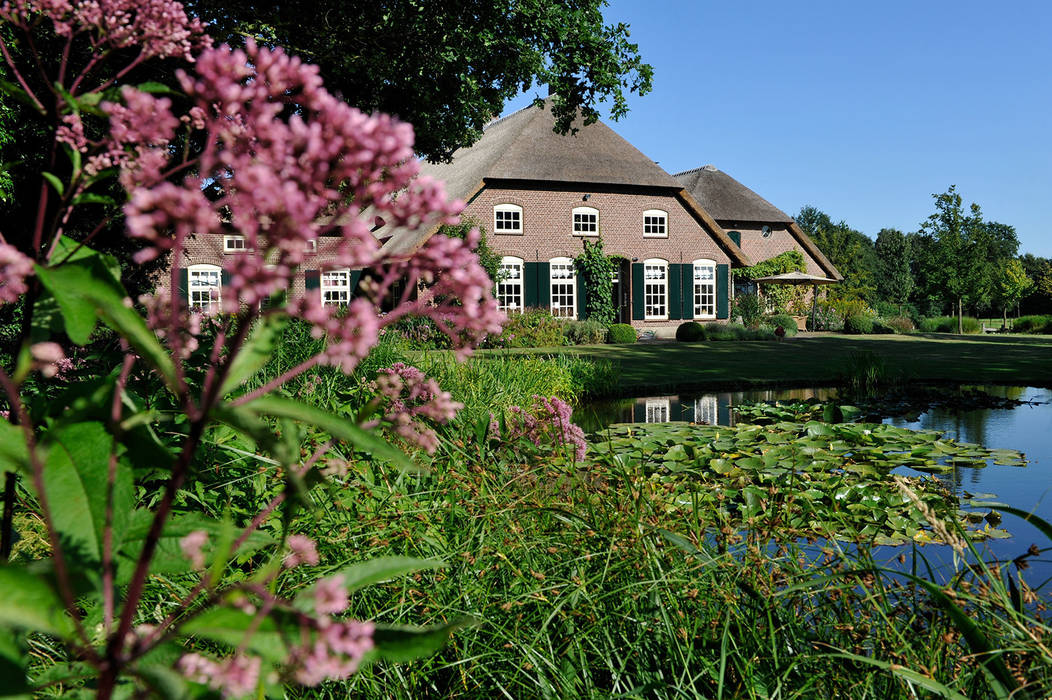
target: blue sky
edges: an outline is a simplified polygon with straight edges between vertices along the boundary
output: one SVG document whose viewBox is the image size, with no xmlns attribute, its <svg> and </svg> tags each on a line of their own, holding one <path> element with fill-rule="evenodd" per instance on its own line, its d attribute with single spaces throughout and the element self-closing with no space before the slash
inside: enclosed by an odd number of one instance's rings
<svg viewBox="0 0 1052 700">
<path fill-rule="evenodd" d="M 808 203 L 872 237 L 885 226 L 913 232 L 933 210 L 932 195 L 956 184 L 966 203 L 978 202 L 986 218 L 1016 226 L 1022 251 L 1052 258 L 1052 2 L 1031 0 L 1001 3 L 945 0 L 861 2 L 721 2 L 612 0 L 604 14 L 608 22 L 627 22 L 645 60 L 655 67 L 654 90 L 644 97 L 632 96 L 628 116 L 610 126 L 671 173 L 712 163 L 793 216 Z M 537 88 L 508 106 L 508 112 L 521 107 L 545 88 Z"/>
</svg>

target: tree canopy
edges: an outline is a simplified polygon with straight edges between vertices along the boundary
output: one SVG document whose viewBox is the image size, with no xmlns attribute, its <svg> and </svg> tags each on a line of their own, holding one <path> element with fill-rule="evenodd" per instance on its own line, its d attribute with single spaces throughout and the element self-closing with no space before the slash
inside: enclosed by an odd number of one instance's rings
<svg viewBox="0 0 1052 700">
<path fill-rule="evenodd" d="M 838 269 L 844 277 L 843 283 L 830 287 L 829 294 L 833 297 L 847 299 L 860 299 L 868 302 L 875 300 L 877 259 L 873 241 L 864 234 L 850 227 L 843 221 L 834 223 L 829 215 L 812 206 L 804 206 L 795 218 L 801 228 Z"/>
<path fill-rule="evenodd" d="M 432 160 L 447 160 L 455 149 L 477 141 L 485 124 L 500 113 L 508 100 L 535 85 L 548 85 L 559 130 L 569 132 L 578 113 L 587 124 L 599 118 L 598 104 L 608 100 L 614 120 L 627 113 L 627 93 L 645 94 L 651 89 L 652 67 L 643 62 L 625 24 L 606 24 L 601 12 L 606 0 L 451 0 L 441 3 L 424 0 L 379 0 L 371 2 L 232 0 L 193 0 L 187 5 L 210 24 L 209 32 L 222 41 L 240 42 L 242 34 L 281 46 L 319 66 L 327 88 L 341 94 L 348 103 L 366 112 L 379 111 L 393 114 L 415 125 L 417 152 Z"/>
</svg>

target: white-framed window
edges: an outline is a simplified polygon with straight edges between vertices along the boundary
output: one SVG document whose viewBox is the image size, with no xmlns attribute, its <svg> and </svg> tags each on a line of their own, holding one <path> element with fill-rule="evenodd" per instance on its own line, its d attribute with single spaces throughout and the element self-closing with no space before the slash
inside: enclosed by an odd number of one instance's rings
<svg viewBox="0 0 1052 700">
<path fill-rule="evenodd" d="M 243 253 L 251 250 L 244 235 L 223 235 L 223 247 L 224 253 Z"/>
<path fill-rule="evenodd" d="M 695 319 L 716 318 L 716 265 L 714 261 L 702 259 L 693 261 L 693 289 L 694 311 L 693 315 Z"/>
<path fill-rule="evenodd" d="M 661 423 L 669 421 L 670 411 L 670 400 L 667 398 L 651 398 L 646 400 L 645 408 L 646 410 L 646 423 Z"/>
<path fill-rule="evenodd" d="M 597 236 L 599 232 L 599 210 L 589 207 L 577 207 L 572 210 L 573 235 L 578 236 Z"/>
<path fill-rule="evenodd" d="M 662 259 L 649 259 L 644 261 L 644 319 L 649 320 L 663 320 L 668 318 L 668 262 Z"/>
<path fill-rule="evenodd" d="M 699 424 L 714 425 L 718 425 L 718 399 L 716 395 L 712 394 L 697 398 L 694 403 L 694 422 Z"/>
<path fill-rule="evenodd" d="M 350 298 L 350 269 L 339 269 L 320 272 L 320 290 L 322 302 L 324 306 L 349 304 Z"/>
<path fill-rule="evenodd" d="M 305 246 L 305 251 L 309 253 L 316 253 L 318 243 L 317 239 L 307 239 Z"/>
<path fill-rule="evenodd" d="M 550 259 L 550 307 L 552 315 L 558 317 L 576 318 L 576 276 L 573 260 L 566 257 Z"/>
<path fill-rule="evenodd" d="M 187 267 L 187 285 L 188 305 L 191 311 L 199 311 L 209 315 L 218 313 L 221 308 L 222 269 L 218 266 L 209 264 L 198 264 Z"/>
<path fill-rule="evenodd" d="M 521 312 L 524 306 L 523 293 L 524 261 L 520 258 L 509 256 L 502 257 L 500 272 L 500 281 L 497 286 L 497 297 L 499 308 L 507 313 Z"/>
<path fill-rule="evenodd" d="M 494 233 L 499 234 L 523 234 L 523 211 L 521 206 L 510 204 L 499 204 L 494 207 Z"/>
<path fill-rule="evenodd" d="M 648 210 L 643 212 L 643 236 L 650 238 L 668 238 L 668 213 L 662 210 Z"/>
</svg>

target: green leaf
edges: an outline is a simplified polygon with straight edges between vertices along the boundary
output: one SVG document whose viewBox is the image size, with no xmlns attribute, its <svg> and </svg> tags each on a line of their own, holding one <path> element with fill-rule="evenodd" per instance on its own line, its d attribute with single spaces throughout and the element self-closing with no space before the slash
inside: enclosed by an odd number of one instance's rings
<svg viewBox="0 0 1052 700">
<path fill-rule="evenodd" d="M 0 597 L 0 624 L 66 637 L 72 634 L 73 624 L 65 614 L 65 608 L 55 590 L 42 578 L 34 575 L 22 568 L 10 565 L 0 565 L 0 589 L 3 593 Z"/>
<path fill-rule="evenodd" d="M 968 700 L 967 697 L 955 691 L 934 679 L 900 665 L 865 656 L 843 652 L 825 655 L 829 658 L 841 658 L 850 660 L 854 662 L 868 664 L 887 671 L 894 675 L 899 677 L 911 684 L 915 685 L 935 693 L 948 700 Z"/>
<path fill-rule="evenodd" d="M 103 195 L 92 193 L 84 193 L 74 198 L 73 203 L 75 205 L 88 204 L 99 204 L 109 206 L 115 206 L 116 202 L 113 198 Z"/>
<path fill-rule="evenodd" d="M 151 94 L 163 94 L 180 95 L 181 93 L 162 83 L 155 81 L 147 81 L 134 86 L 139 91 Z"/>
<path fill-rule="evenodd" d="M 446 565 L 443 561 L 435 559 L 421 559 L 405 557 L 383 557 L 353 564 L 337 571 L 332 575 L 343 575 L 346 589 L 350 593 L 375 584 L 424 570 L 444 568 Z M 313 587 L 300 595 L 296 599 L 306 599 L 307 595 L 313 592 Z"/>
<path fill-rule="evenodd" d="M 362 429 L 350 419 L 332 414 L 290 399 L 276 396 L 265 396 L 248 403 L 244 407 L 265 415 L 291 419 L 320 429 L 360 450 L 385 459 L 407 471 L 420 471 L 424 468 L 412 463 L 404 452 L 394 447 L 375 433 Z"/>
<path fill-rule="evenodd" d="M 0 628 L 0 698 L 24 698 L 28 699 L 32 697 L 26 675 L 25 662 L 28 657 L 28 653 L 24 645 L 11 629 Z"/>
<path fill-rule="evenodd" d="M 64 195 L 65 187 L 63 182 L 58 177 L 51 173 L 46 171 L 41 173 L 41 174 L 51 185 L 59 195 L 60 197 Z"/>
<path fill-rule="evenodd" d="M 464 617 L 444 625 L 425 627 L 386 625 L 377 624 L 373 636 L 375 647 L 369 655 L 370 658 L 378 658 L 393 662 L 407 662 L 430 656 L 445 646 L 450 635 L 458 630 L 477 625 L 478 619 L 470 617 Z"/>
<path fill-rule="evenodd" d="M 7 95 L 29 107 L 40 114 L 45 114 L 43 108 L 24 90 L 19 86 L 9 81 L 0 79 L 0 92 Z"/>
<path fill-rule="evenodd" d="M 280 663 L 286 661 L 290 651 L 285 639 L 296 643 L 301 639 L 295 618 L 290 618 L 287 630 L 278 625 L 275 615 L 269 615 L 261 619 L 239 610 L 222 607 L 214 607 L 193 618 L 180 627 L 180 632 L 185 635 L 203 638 L 235 648 L 243 645 L 248 650 L 273 663 Z M 253 629 L 254 631 L 246 640 L 246 633 Z"/>
<path fill-rule="evenodd" d="M 283 315 L 272 315 L 258 321 L 252 331 L 247 341 L 235 357 L 220 391 L 220 395 L 225 395 L 239 388 L 243 382 L 256 374 L 271 358 L 282 337 L 284 330 L 288 323 L 288 318 Z"/>
<path fill-rule="evenodd" d="M 113 256 L 104 256 L 86 247 L 73 248 L 63 259 L 61 253 L 76 243 L 60 239 L 60 257 L 65 262 L 58 267 L 46 268 L 36 265 L 36 271 L 41 281 L 56 299 L 64 319 L 66 331 L 72 341 L 80 346 L 86 344 L 96 324 L 97 317 L 124 337 L 137 352 L 158 371 L 173 393 L 177 386 L 174 364 L 156 337 L 139 314 L 126 304 L 127 295 L 113 271 L 120 268 Z"/>
<path fill-rule="evenodd" d="M 28 475 L 30 471 L 29 456 L 22 429 L 18 426 L 4 421 L 0 423 L 0 474 L 9 471 Z"/>
<path fill-rule="evenodd" d="M 56 530 L 71 544 L 82 547 L 82 552 L 94 561 L 101 561 L 103 536 L 107 499 L 110 452 L 114 439 L 100 422 L 87 422 L 62 427 L 48 434 L 49 450 L 44 472 L 44 485 Z M 130 469 L 118 463 L 113 491 L 113 525 L 114 542 L 120 542 L 127 527 L 134 500 L 134 488 Z"/>
</svg>

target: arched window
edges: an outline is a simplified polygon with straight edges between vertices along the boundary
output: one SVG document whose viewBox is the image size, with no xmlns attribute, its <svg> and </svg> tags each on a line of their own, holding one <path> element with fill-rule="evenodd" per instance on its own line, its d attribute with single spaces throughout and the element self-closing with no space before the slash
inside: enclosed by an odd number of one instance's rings
<svg viewBox="0 0 1052 700">
<path fill-rule="evenodd" d="M 713 260 L 702 259 L 693 261 L 693 287 L 694 309 L 693 315 L 695 319 L 716 318 L 716 264 Z"/>
<path fill-rule="evenodd" d="M 650 238 L 668 238 L 668 215 L 666 211 L 653 209 L 649 210 L 643 212 L 643 236 Z"/>
<path fill-rule="evenodd" d="M 577 207 L 572 210 L 572 215 L 573 235 L 578 236 L 597 236 L 599 232 L 599 211 L 591 207 Z"/>
<path fill-rule="evenodd" d="M 552 316 L 561 317 L 576 318 L 576 277 L 573 260 L 567 257 L 558 257 L 550 260 L 550 308 Z"/>
<path fill-rule="evenodd" d="M 191 311 L 199 311 L 206 314 L 217 314 L 221 308 L 221 296 L 222 270 L 219 266 L 210 264 L 197 264 L 187 267 L 187 283 L 188 305 Z"/>
<path fill-rule="evenodd" d="M 668 282 L 668 264 L 666 260 L 660 259 L 649 259 L 644 261 L 644 319 L 649 320 L 664 320 L 668 318 L 668 292 L 667 288 Z"/>
<path fill-rule="evenodd" d="M 350 300 L 350 269 L 338 269 L 320 272 L 320 290 L 323 306 L 338 305 L 347 305 Z"/>
<path fill-rule="evenodd" d="M 504 256 L 501 261 L 499 281 L 497 285 L 497 297 L 499 308 L 503 311 L 510 313 L 523 311 L 523 293 L 524 261 L 520 258 L 509 256 Z"/>
<path fill-rule="evenodd" d="M 499 204 L 494 206 L 494 226 L 493 230 L 495 234 L 523 234 L 523 226 L 522 207 L 514 204 Z"/>
</svg>

